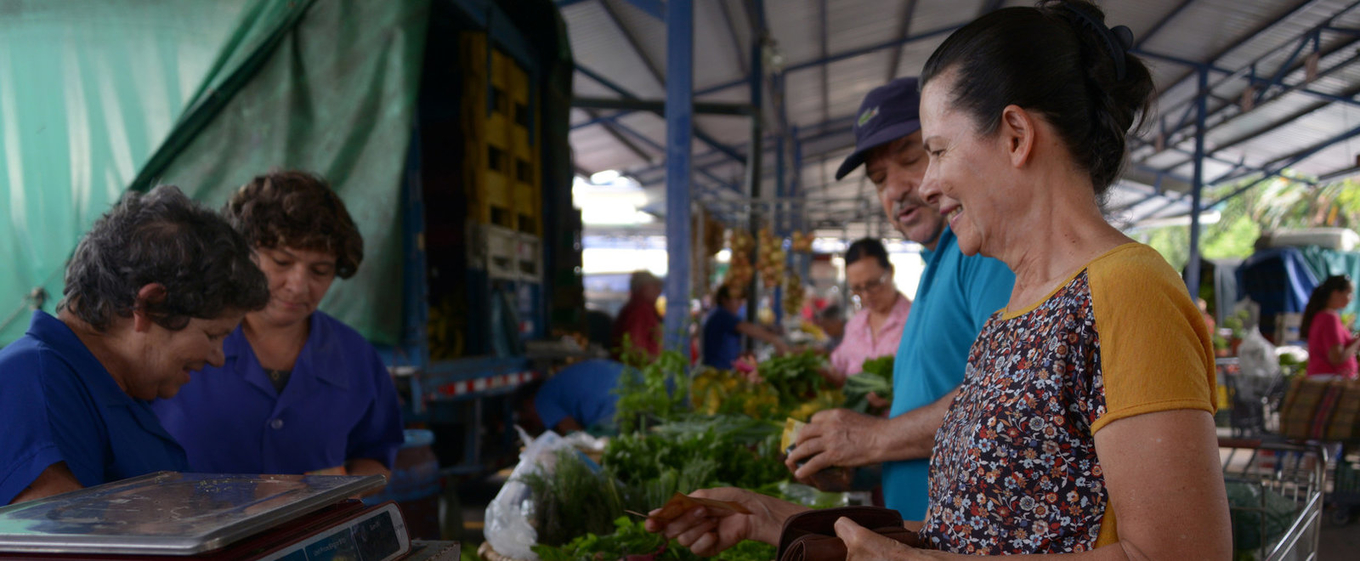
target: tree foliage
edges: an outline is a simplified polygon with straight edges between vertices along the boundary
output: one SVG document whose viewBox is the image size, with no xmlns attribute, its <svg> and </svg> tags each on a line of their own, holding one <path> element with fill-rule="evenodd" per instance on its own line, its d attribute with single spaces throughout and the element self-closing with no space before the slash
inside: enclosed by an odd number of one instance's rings
<svg viewBox="0 0 1360 561">
<path fill-rule="evenodd" d="M 1314 188 L 1302 182 L 1276 177 L 1212 208 L 1220 212 L 1220 221 L 1202 227 L 1201 254 L 1208 259 L 1243 258 L 1252 255 L 1257 240 L 1262 234 L 1278 230 L 1317 227 L 1339 227 L 1354 228 L 1360 224 L 1360 182 L 1351 179 Z M 1135 237 L 1156 249 L 1178 270 L 1184 267 L 1189 257 L 1189 226 L 1168 226 L 1134 233 Z M 1252 184 L 1254 179 L 1210 189 L 1206 193 L 1206 200 L 1215 200 Z"/>
</svg>

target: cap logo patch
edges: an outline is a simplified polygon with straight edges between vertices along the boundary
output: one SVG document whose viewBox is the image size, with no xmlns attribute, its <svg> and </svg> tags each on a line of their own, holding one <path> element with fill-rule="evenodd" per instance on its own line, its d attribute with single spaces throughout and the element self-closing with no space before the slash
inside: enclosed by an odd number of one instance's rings
<svg viewBox="0 0 1360 561">
<path fill-rule="evenodd" d="M 862 127 L 879 114 L 879 106 L 874 107 L 869 109 L 860 114 L 856 127 Z"/>
</svg>

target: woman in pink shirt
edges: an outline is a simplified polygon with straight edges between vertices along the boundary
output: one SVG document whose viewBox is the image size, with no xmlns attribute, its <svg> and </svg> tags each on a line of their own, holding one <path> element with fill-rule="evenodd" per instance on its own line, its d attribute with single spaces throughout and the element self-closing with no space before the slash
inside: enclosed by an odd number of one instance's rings
<svg viewBox="0 0 1360 561">
<path fill-rule="evenodd" d="M 1351 303 L 1355 287 L 1347 276 L 1330 276 L 1314 290 L 1306 306 L 1301 324 L 1301 336 L 1308 341 L 1309 357 L 1307 375 L 1340 375 L 1354 379 L 1357 374 L 1357 353 L 1360 349 L 1360 338 L 1354 337 L 1341 320 L 1339 312 Z"/>
<path fill-rule="evenodd" d="M 838 385 L 842 385 L 847 377 L 860 373 L 865 360 L 896 354 L 905 322 L 911 307 L 911 301 L 895 289 L 893 281 L 893 268 L 889 261 L 886 249 L 877 239 L 865 238 L 852 243 L 845 255 L 847 281 L 851 292 L 860 299 L 861 310 L 846 323 L 843 341 L 831 354 L 832 372 L 828 373 L 828 378 Z"/>
</svg>

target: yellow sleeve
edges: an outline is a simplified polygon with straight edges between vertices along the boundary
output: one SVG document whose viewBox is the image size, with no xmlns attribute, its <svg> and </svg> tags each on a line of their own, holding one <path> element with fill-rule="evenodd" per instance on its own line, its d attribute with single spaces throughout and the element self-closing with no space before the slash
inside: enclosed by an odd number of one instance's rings
<svg viewBox="0 0 1360 561">
<path fill-rule="evenodd" d="M 1198 409 L 1213 413 L 1216 377 L 1211 340 L 1201 314 L 1188 295 L 1184 282 L 1156 251 L 1142 244 L 1129 244 L 1093 262 L 1088 268 L 1093 311 L 1100 343 L 1101 363 L 1106 411 L 1090 426 L 1093 434 L 1112 421 L 1147 413 L 1180 409 Z"/>
</svg>

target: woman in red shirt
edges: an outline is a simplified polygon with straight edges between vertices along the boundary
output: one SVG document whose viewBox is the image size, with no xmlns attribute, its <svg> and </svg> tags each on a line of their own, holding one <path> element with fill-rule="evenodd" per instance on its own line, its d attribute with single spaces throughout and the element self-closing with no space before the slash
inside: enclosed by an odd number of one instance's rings
<svg viewBox="0 0 1360 561">
<path fill-rule="evenodd" d="M 1357 376 L 1357 353 L 1360 349 L 1360 340 L 1349 331 L 1338 313 L 1352 302 L 1355 287 L 1347 276 L 1330 276 L 1314 289 L 1306 306 L 1301 324 L 1301 336 L 1308 341 L 1309 357 L 1307 375 L 1342 375 L 1351 379 Z"/>
</svg>

